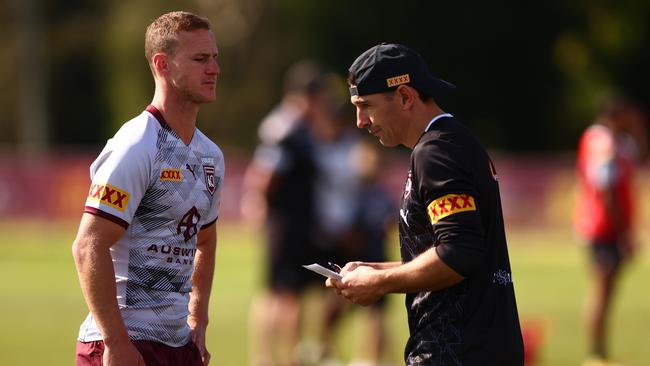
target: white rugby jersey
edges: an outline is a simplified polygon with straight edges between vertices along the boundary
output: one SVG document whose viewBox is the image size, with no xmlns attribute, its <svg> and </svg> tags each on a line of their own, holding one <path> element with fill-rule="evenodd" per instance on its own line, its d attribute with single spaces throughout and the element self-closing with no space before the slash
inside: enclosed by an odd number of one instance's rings
<svg viewBox="0 0 650 366">
<path fill-rule="evenodd" d="M 187 324 L 189 293 L 191 289 L 190 279 L 193 269 L 198 231 L 215 223 L 218 216 L 221 188 L 224 176 L 224 159 L 219 147 L 196 128 L 190 145 L 185 145 L 166 123 L 161 113 L 150 104 L 143 113 L 126 123 L 107 144 L 90 168 L 92 182 L 84 212 L 101 216 L 123 226 L 126 230 L 121 238 L 110 248 L 116 277 L 118 303 L 131 340 L 154 340 L 172 346 L 181 346 L 190 341 L 189 328 Z M 78 339 L 83 342 L 102 340 L 101 336 L 91 313 L 81 326 Z"/>
</svg>

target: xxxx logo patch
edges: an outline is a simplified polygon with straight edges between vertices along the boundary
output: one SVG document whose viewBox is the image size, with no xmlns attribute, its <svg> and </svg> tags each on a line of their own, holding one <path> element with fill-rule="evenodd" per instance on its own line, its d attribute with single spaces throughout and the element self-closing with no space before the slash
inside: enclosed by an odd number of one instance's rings
<svg viewBox="0 0 650 366">
<path fill-rule="evenodd" d="M 160 177 L 161 182 L 162 181 L 174 181 L 178 182 L 182 181 L 182 176 L 181 169 L 177 168 L 165 168 L 167 169 L 162 169 Z"/>
<path fill-rule="evenodd" d="M 408 83 L 410 82 L 410 79 L 409 74 L 405 74 L 401 75 L 386 79 L 387 85 L 388 87 L 392 87 Z"/>
<path fill-rule="evenodd" d="M 435 224 L 440 220 L 451 215 L 461 212 L 476 211 L 475 199 L 471 196 L 466 194 L 449 194 L 436 199 L 430 203 L 427 209 L 431 224 Z"/>
<path fill-rule="evenodd" d="M 91 185 L 89 193 L 88 199 L 102 203 L 112 207 L 120 211 L 124 211 L 129 199 L 129 193 L 108 184 L 97 184 L 95 183 Z"/>
</svg>

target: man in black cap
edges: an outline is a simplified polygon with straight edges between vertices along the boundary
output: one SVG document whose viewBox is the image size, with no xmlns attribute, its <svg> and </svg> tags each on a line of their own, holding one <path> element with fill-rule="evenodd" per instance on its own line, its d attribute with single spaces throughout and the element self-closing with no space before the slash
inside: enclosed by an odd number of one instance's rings
<svg viewBox="0 0 650 366">
<path fill-rule="evenodd" d="M 351 101 L 356 107 L 357 125 L 378 138 L 382 145 L 392 147 L 400 144 L 413 149 L 400 211 L 399 231 L 402 262 L 385 262 L 381 263 L 349 262 L 341 269 L 342 280 L 327 279 L 326 285 L 355 303 L 365 305 L 372 303 L 386 293 L 405 293 L 410 335 L 405 351 L 406 365 L 523 365 L 523 347 L 504 228 L 497 175 L 493 163 L 479 141 L 450 114 L 443 111 L 435 101 L 455 89 L 454 85 L 432 76 L 420 54 L 402 45 L 384 43 L 371 48 L 358 57 L 349 69 Z"/>
</svg>

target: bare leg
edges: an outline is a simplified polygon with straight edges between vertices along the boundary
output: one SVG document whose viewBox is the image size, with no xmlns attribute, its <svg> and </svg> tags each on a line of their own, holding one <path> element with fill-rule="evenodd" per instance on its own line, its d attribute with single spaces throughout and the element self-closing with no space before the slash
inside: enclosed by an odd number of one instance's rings
<svg viewBox="0 0 650 366">
<path fill-rule="evenodd" d="M 605 359 L 607 358 L 607 332 L 608 318 L 611 306 L 611 301 L 618 275 L 618 269 L 605 269 L 596 267 L 594 270 L 594 278 L 592 298 L 588 315 L 588 326 L 591 349 L 594 356 Z"/>
<path fill-rule="evenodd" d="M 280 336 L 284 342 L 283 352 L 281 365 L 286 365 L 297 366 L 299 361 L 294 358 L 294 353 L 300 341 L 301 332 L 301 299 L 299 294 L 294 292 L 282 292 L 278 294 L 274 311 L 276 315 L 276 321 L 273 333 L 269 335 L 271 339 Z"/>
<path fill-rule="evenodd" d="M 250 313 L 250 366 L 298 365 L 291 356 L 299 341 L 300 333 L 300 299 L 299 294 L 286 291 L 269 291 L 253 302 Z"/>
<path fill-rule="evenodd" d="M 382 308 L 372 306 L 365 309 L 364 315 L 363 334 L 361 338 L 361 348 L 363 352 L 360 355 L 363 362 L 359 365 L 377 365 L 381 364 L 384 355 L 387 353 L 386 348 L 388 345 L 385 329 L 384 309 Z"/>
<path fill-rule="evenodd" d="M 273 344 L 271 335 L 273 328 L 273 315 L 270 310 L 273 296 L 271 293 L 265 293 L 253 301 L 249 314 L 250 366 L 273 366 Z"/>
<path fill-rule="evenodd" d="M 343 315 L 347 305 L 344 298 L 328 291 L 325 295 L 325 307 L 323 317 L 322 335 L 323 349 L 323 357 L 327 358 L 332 357 L 334 340 L 334 333 L 339 322 Z"/>
</svg>

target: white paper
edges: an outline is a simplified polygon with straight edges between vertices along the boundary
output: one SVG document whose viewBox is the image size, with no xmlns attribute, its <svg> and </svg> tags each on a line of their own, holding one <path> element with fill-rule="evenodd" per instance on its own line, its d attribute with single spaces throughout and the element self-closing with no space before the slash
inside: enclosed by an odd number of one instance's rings
<svg viewBox="0 0 650 366">
<path fill-rule="evenodd" d="M 307 265 L 303 265 L 303 267 L 307 269 L 317 273 L 323 276 L 339 280 L 343 277 L 338 273 L 335 272 L 316 263 L 313 264 Z"/>
</svg>

